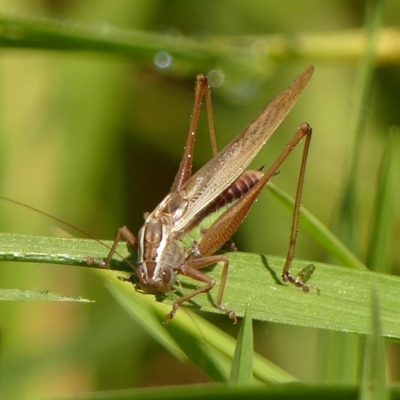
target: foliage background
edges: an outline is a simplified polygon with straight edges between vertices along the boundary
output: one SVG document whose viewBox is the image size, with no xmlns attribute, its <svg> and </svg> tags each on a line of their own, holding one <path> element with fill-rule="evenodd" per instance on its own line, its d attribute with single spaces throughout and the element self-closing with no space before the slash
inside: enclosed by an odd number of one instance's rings
<svg viewBox="0 0 400 400">
<path fill-rule="evenodd" d="M 78 226 L 99 238 L 112 238 L 117 227 L 127 224 L 135 231 L 142 225 L 142 212 L 152 210 L 168 191 L 183 151 L 193 100 L 194 75 L 158 69 L 155 65 L 140 66 L 123 56 L 98 53 L 4 49 L 0 61 L 1 87 L 0 194 L 36 207 Z M 82 295 L 96 300 L 95 304 L 23 303 L 0 304 L 2 364 L 8 398 L 42 398 L 94 390 L 202 382 L 207 379 L 200 372 L 175 360 L 133 323 L 112 299 L 97 276 L 81 268 L 22 265 L 2 265 L 0 272 L 2 286 L 37 290 L 47 289 L 67 295 Z M 304 119 L 313 126 L 314 132 L 303 204 L 328 225 L 335 224 L 342 195 L 343 182 L 350 155 L 349 125 L 352 116 L 355 61 L 338 53 L 336 58 L 294 56 L 285 60 L 270 60 L 262 75 L 250 66 L 248 71 L 225 70 L 227 84 L 214 90 L 214 109 L 219 145 L 224 145 L 250 121 L 266 103 L 284 88 L 309 64 L 315 65 L 316 73 L 301 100 L 253 164 L 256 168 L 272 161 Z M 361 1 L 291 1 L 290 5 L 279 1 L 201 1 L 184 0 L 94 1 L 1 1 L 0 13 L 59 18 L 102 27 L 105 35 L 110 27 L 148 31 L 163 34 L 206 37 L 287 34 L 295 40 L 299 33 L 321 34 L 362 27 L 365 4 Z M 376 71 L 370 107 L 364 112 L 368 122 L 362 145 L 362 158 L 358 167 L 358 254 L 365 254 L 375 187 L 375 179 L 390 126 L 399 124 L 399 95 L 400 77 L 398 65 L 381 64 Z M 312 382 L 321 381 L 321 371 L 316 369 L 315 356 L 319 350 L 316 330 L 262 323 L 256 325 L 256 350 L 302 380 Z M 261 197 L 234 239 L 241 250 L 280 255 L 286 254 L 291 216 L 265 192 Z M 48 235 L 53 233 L 54 223 L 41 216 L 9 204 L 0 203 L 1 231 Z M 300 150 L 285 163 L 274 183 L 289 191 L 294 191 Z M 301 232 L 296 257 L 326 261 L 326 255 L 305 232 Z M 202 123 L 195 156 L 197 166 L 204 164 L 211 156 L 206 126 Z M 398 26 L 399 2 L 386 1 L 384 26 Z M 398 346 L 393 344 L 389 349 L 392 380 L 399 379 Z M 236 335 L 238 330 L 222 317 L 210 316 L 210 320 Z M 393 242 L 393 267 L 399 264 L 399 251 Z M 393 238 L 399 235 L 399 217 L 397 209 Z M 345 380 L 352 383 L 358 373 L 354 371 Z"/>
</svg>

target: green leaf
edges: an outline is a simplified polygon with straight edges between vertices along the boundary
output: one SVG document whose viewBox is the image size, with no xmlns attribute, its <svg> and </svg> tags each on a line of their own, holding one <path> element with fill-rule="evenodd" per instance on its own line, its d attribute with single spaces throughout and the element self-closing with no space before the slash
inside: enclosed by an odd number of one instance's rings
<svg viewBox="0 0 400 400">
<path fill-rule="evenodd" d="M 239 315 L 243 317 L 247 303 L 251 300 L 253 318 L 258 320 L 356 333 L 369 333 L 370 298 L 369 293 L 370 282 L 374 282 L 381 296 L 381 309 L 382 331 L 385 336 L 393 338 L 400 338 L 400 321 L 398 317 L 398 294 L 400 290 L 400 277 L 368 271 L 362 271 L 319 263 L 313 263 L 317 269 L 308 283 L 321 289 L 320 296 L 315 289 L 307 293 L 292 285 L 286 285 L 281 282 L 280 276 L 284 263 L 284 258 L 237 252 L 229 254 L 230 266 L 224 297 L 224 303 Z M 54 262 L 61 264 L 87 265 L 85 254 L 101 259 L 106 257 L 108 249 L 96 242 L 85 239 L 40 238 L 20 235 L 0 234 L 0 261 L 8 260 Z M 210 293 L 197 296 L 186 308 L 210 312 L 220 313 L 213 305 L 218 289 L 218 284 Z M 198 287 L 199 283 L 183 276 L 179 276 L 183 288 L 174 294 L 170 293 L 164 301 L 165 304 L 173 304 L 176 295 L 186 294 Z M 294 276 L 311 263 L 295 259 L 292 267 Z M 221 268 L 217 265 L 205 271 L 219 283 Z M 129 270 L 129 266 L 115 260 L 114 269 Z M 128 255 L 125 245 L 121 245 L 118 249 L 123 256 Z M 164 316 L 171 310 L 166 307 Z M 107 270 L 106 277 L 111 275 Z M 130 287 L 127 283 L 120 284 Z M 52 246 L 46 248 L 47 243 Z"/>
<path fill-rule="evenodd" d="M 232 384 L 236 384 L 241 386 L 252 384 L 253 356 L 253 340 L 252 319 L 251 306 L 250 302 L 247 306 L 245 314 L 239 332 L 231 369 L 229 382 Z"/>
<path fill-rule="evenodd" d="M 389 246 L 391 239 L 391 230 L 395 217 L 399 177 L 400 157 L 400 152 L 399 129 L 397 128 L 389 135 L 384 153 L 382 157 L 381 165 L 376 193 L 375 205 L 373 215 L 374 217 L 368 249 L 368 266 L 375 271 L 384 272 L 390 272 L 390 263 Z"/>
<path fill-rule="evenodd" d="M 229 63 L 241 68 L 249 67 L 253 74 L 264 74 L 270 67 L 270 59 L 293 59 L 294 52 L 304 59 L 317 58 L 329 61 L 334 60 L 357 61 L 364 50 L 365 33 L 362 29 L 350 31 L 338 31 L 314 34 L 303 34 L 297 33 L 293 44 L 293 38 L 283 34 L 241 37 L 215 36 L 187 38 L 187 36 L 122 29 L 105 24 L 85 24 L 72 21 L 30 16 L 19 16 L 2 14 L 0 18 L 0 46 L 14 48 L 44 49 L 70 51 L 91 51 L 128 56 L 138 64 L 149 66 L 154 63 L 154 56 L 161 51 L 168 53 L 173 57 L 172 69 L 176 68 L 174 64 L 197 71 L 206 69 L 219 64 Z M 386 48 L 383 43 L 378 43 L 379 51 L 378 56 L 380 62 L 387 63 L 397 58 L 396 48 Z M 389 29 L 382 33 L 395 43 L 398 39 L 397 32 Z M 259 46 L 256 58 L 252 49 L 256 39 Z"/>
<path fill-rule="evenodd" d="M 105 29 L 103 24 L 85 24 L 74 21 L 61 20 L 46 18 L 7 16 L 0 14 L 0 46 L 5 47 L 72 51 L 85 51 L 106 53 L 125 57 L 129 56 L 131 61 L 146 66 L 157 64 L 157 57 L 162 61 L 169 58 L 173 61 L 167 68 L 169 72 L 194 74 L 201 70 L 209 70 L 218 65 L 226 68 L 233 67 L 241 71 L 265 76 L 265 68 L 268 63 L 262 62 L 259 57 L 249 57 L 248 43 L 245 47 L 232 43 L 224 48 L 220 43 L 207 40 L 201 40 L 180 35 L 157 34 L 143 31 L 122 29 L 110 26 Z"/>
<path fill-rule="evenodd" d="M 365 344 L 364 358 L 360 394 L 359 400 L 387 400 L 390 398 L 388 389 L 386 365 L 386 352 L 384 339 L 381 336 L 380 310 L 378 294 L 373 284 L 371 290 L 372 303 L 371 306 L 371 334 L 366 337 Z"/>
<path fill-rule="evenodd" d="M 390 337 L 400 337 L 400 322 L 398 318 L 398 295 L 400 288 L 400 277 L 365 271 L 360 271 L 326 264 L 314 263 L 316 270 L 308 282 L 321 290 L 320 296 L 315 289 L 307 293 L 292 285 L 285 285 L 281 283 L 280 276 L 285 260 L 281 258 L 244 253 L 229 253 L 230 267 L 224 298 L 224 304 L 236 311 L 239 316 L 243 315 L 247 302 L 251 300 L 253 318 L 261 320 L 356 333 L 368 333 L 370 329 L 369 317 L 370 313 L 369 286 L 371 282 L 375 282 L 379 291 L 382 295 L 381 302 L 383 334 Z M 204 311 L 216 311 L 206 296 L 199 296 L 194 299 L 194 308 L 200 308 Z M 293 267 L 293 274 L 297 273 L 311 263 L 305 261 L 295 260 Z M 209 274 L 218 281 L 221 272 L 217 265 Z M 182 284 L 187 285 L 194 283 L 182 276 Z M 218 289 L 214 288 L 214 297 Z"/>
<path fill-rule="evenodd" d="M 69 296 L 65 296 L 54 293 L 47 291 L 34 291 L 19 289 L 0 289 L 0 300 L 7 301 L 12 301 L 10 300 L 19 301 L 25 301 L 29 300 L 42 301 L 49 301 L 72 302 L 83 302 L 87 303 L 89 302 L 93 302 L 93 300 L 90 300 L 79 297 Z"/>
<path fill-rule="evenodd" d="M 315 400 L 358 400 L 358 387 L 347 385 L 338 385 L 334 386 L 322 385 L 310 385 L 290 384 L 280 385 L 274 388 L 267 388 L 258 386 L 254 387 L 228 387 L 224 385 L 211 384 L 211 385 L 174 386 L 157 388 L 150 388 L 129 390 L 107 391 L 85 394 L 73 397 L 63 398 L 63 400 L 95 400 L 99 399 L 106 400 L 126 400 L 130 399 L 141 400 L 178 400 L 182 399 L 189 400 L 193 399 L 198 400 L 208 400 L 212 399 L 227 400 L 240 400 L 244 399 L 261 400 L 296 400 L 300 399 Z M 395 386 L 390 389 L 392 399 L 396 400 L 400 399 L 400 388 Z"/>
<path fill-rule="evenodd" d="M 157 302 L 154 296 L 144 295 L 135 291 L 132 286 L 118 279 L 115 273 L 99 271 L 108 281 L 110 291 L 131 317 L 143 326 L 147 331 L 151 335 L 169 351 L 182 360 L 188 359 L 200 368 L 214 380 L 219 381 L 228 381 L 229 373 L 236 343 L 232 337 L 197 315 L 182 307 L 170 323 L 164 324 L 166 315 L 170 310 L 170 305 Z M 280 368 L 254 352 L 252 374 L 256 380 L 269 384 L 273 383 L 296 382 L 295 378 Z"/>
<path fill-rule="evenodd" d="M 349 158 L 350 164 L 347 170 L 344 179 L 344 192 L 342 196 L 342 202 L 339 217 L 339 224 L 340 235 L 342 239 L 350 249 L 356 251 L 359 245 L 359 235 L 357 231 L 357 202 L 359 201 L 356 190 L 358 182 L 358 170 L 361 158 L 366 127 L 368 119 L 365 114 L 365 110 L 369 107 L 372 88 L 372 82 L 374 71 L 376 67 L 378 55 L 379 37 L 381 30 L 383 15 L 383 0 L 373 0 L 366 3 L 365 22 L 366 45 L 358 65 L 356 73 L 353 95 L 351 119 L 349 125 L 348 149 L 351 149 Z"/>
<path fill-rule="evenodd" d="M 96 268 L 96 265 L 89 266 L 87 260 L 89 256 L 98 259 L 107 257 L 107 251 L 113 243 L 112 241 L 98 241 L 90 239 L 65 238 L 49 237 L 41 237 L 37 236 L 0 233 L 0 261 L 13 261 L 30 262 L 47 263 L 88 267 Z M 123 271 L 132 271 L 128 264 L 116 259 L 111 263 L 111 269 Z M 118 246 L 118 254 L 122 257 L 129 257 L 130 255 L 125 244 Z"/>
<path fill-rule="evenodd" d="M 300 210 L 300 224 L 309 231 L 310 234 L 334 257 L 342 264 L 351 268 L 366 270 L 367 268 L 344 244 L 340 239 L 317 218 L 312 213 L 302 206 Z M 289 195 L 269 181 L 267 187 L 274 196 L 277 199 L 289 210 L 293 213 L 294 199 Z"/>
</svg>

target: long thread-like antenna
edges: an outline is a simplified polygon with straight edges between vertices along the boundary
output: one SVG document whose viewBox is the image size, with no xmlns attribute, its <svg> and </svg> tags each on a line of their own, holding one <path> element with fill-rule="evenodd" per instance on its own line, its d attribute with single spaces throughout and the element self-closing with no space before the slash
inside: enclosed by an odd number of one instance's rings
<svg viewBox="0 0 400 400">
<path fill-rule="evenodd" d="M 99 243 L 111 251 L 111 246 L 109 246 L 103 242 L 87 232 L 61 219 L 34 207 L 13 199 L 4 196 L 0 196 L 0 200 L 1 199 L 6 201 L 20 206 L 45 216 L 46 217 L 58 222 L 80 233 L 88 238 L 92 239 Z M 126 259 L 122 255 L 115 251 L 115 253 L 119 256 L 124 260 Z M 129 263 L 132 267 L 131 263 Z"/>
</svg>

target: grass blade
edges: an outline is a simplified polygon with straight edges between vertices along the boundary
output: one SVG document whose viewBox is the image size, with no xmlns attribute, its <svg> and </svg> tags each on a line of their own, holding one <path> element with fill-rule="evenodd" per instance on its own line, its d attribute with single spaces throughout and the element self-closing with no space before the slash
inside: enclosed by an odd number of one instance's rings
<svg viewBox="0 0 400 400">
<path fill-rule="evenodd" d="M 146 329 L 149 333 L 172 353 L 178 355 L 182 360 L 188 358 L 212 378 L 218 381 L 228 381 L 230 367 L 234 352 L 236 342 L 232 337 L 197 315 L 180 310 L 169 324 L 164 325 L 165 315 L 170 311 L 170 306 L 155 301 L 154 296 L 145 296 L 134 291 L 133 287 L 117 279 L 115 275 L 101 271 L 108 279 L 111 292 L 130 315 Z M 253 374 L 254 378 L 265 383 L 274 383 L 295 382 L 295 378 L 259 355 L 254 353 Z M 149 311 L 151 315 L 150 319 L 144 314 L 144 310 Z M 153 325 L 157 318 L 157 326 Z"/>
<path fill-rule="evenodd" d="M 382 272 L 390 272 L 390 262 L 389 247 L 391 232 L 395 215 L 395 205 L 397 202 L 397 188 L 399 180 L 400 152 L 399 129 L 392 131 L 388 139 L 381 163 L 381 168 L 378 180 L 378 186 L 376 192 L 375 206 L 373 214 L 374 218 L 372 228 L 372 232 L 369 244 L 368 265 L 372 270 Z"/>
<path fill-rule="evenodd" d="M 351 146 L 350 164 L 348 169 L 348 173 L 345 179 L 343 200 L 339 216 L 339 225 L 340 235 L 348 247 L 355 251 L 357 246 L 356 239 L 356 201 L 357 170 L 360 163 L 363 136 L 367 120 L 365 116 L 365 112 L 370 102 L 370 98 L 373 74 L 376 64 L 378 37 L 381 25 L 383 12 L 383 0 L 372 0 L 366 3 L 365 22 L 365 26 L 367 34 L 365 51 L 360 61 L 356 75 L 356 80 L 353 95 L 354 97 L 350 125 L 350 137 L 353 142 Z"/>
<path fill-rule="evenodd" d="M 232 384 L 236 384 L 241 386 L 246 385 L 250 385 L 252 382 L 253 358 L 253 338 L 252 321 L 251 302 L 247 306 L 245 314 L 240 328 L 232 364 L 229 381 Z"/>
<path fill-rule="evenodd" d="M 310 284 L 321 289 L 321 296 L 314 291 L 306 294 L 296 287 L 283 284 L 279 278 L 285 260 L 277 257 L 238 252 L 229 254 L 230 266 L 224 299 L 225 304 L 235 310 L 238 316 L 243 316 L 249 299 L 252 301 L 252 313 L 254 319 L 280 323 L 358 333 L 370 333 L 369 322 L 370 309 L 368 288 L 373 280 L 381 294 L 381 307 L 382 329 L 384 335 L 393 338 L 400 338 L 400 321 L 398 317 L 400 282 L 400 277 L 368 271 L 363 271 L 313 262 L 317 269 L 310 280 Z M 0 234 L 0 260 L 7 261 L 12 259 L 29 262 L 55 262 L 62 264 L 83 265 L 87 267 L 85 255 L 89 254 L 99 258 L 107 257 L 107 249 L 95 241 L 80 239 L 39 238 L 32 236 Z M 198 295 L 191 304 L 185 307 L 203 311 L 220 313 L 212 303 L 218 290 L 217 286 L 209 295 Z M 192 291 L 197 284 L 188 278 L 181 276 L 182 294 Z M 292 274 L 296 274 L 311 263 L 295 259 Z M 219 283 L 221 271 L 218 265 L 205 271 Z M 115 260 L 113 269 L 126 270 L 131 267 Z M 125 246 L 121 245 L 118 250 L 124 257 L 128 253 Z M 174 298 L 165 298 L 164 304 L 173 304 Z M 106 271 L 105 277 L 111 276 L 110 271 Z M 127 283 L 119 282 L 123 285 L 129 287 Z M 164 315 L 170 310 L 166 308 Z"/>
<path fill-rule="evenodd" d="M 373 285 L 372 287 L 371 296 L 372 300 L 371 305 L 371 334 L 366 337 L 362 378 L 359 399 L 362 400 L 389 400 L 389 393 L 387 381 L 386 360 L 385 352 L 386 352 L 384 340 L 381 336 L 380 317 L 379 302 L 378 295 Z"/>
<path fill-rule="evenodd" d="M 247 398 L 254 400 L 296 400 L 301 399 L 314 400 L 318 400 L 322 399 L 327 400 L 356 400 L 358 389 L 356 386 L 342 385 L 333 386 L 323 385 L 294 385 L 292 384 L 280 385 L 274 388 L 269 388 L 257 386 L 247 387 L 228 387 L 225 385 L 204 385 L 172 387 L 150 388 L 130 390 L 123 390 L 93 393 L 60 399 L 61 400 L 124 400 L 132 399 L 139 400 L 208 400 L 212 399 L 229 400 L 241 400 Z M 394 386 L 390 391 L 393 400 L 400 400 L 400 388 Z"/>
<path fill-rule="evenodd" d="M 313 237 L 340 263 L 351 268 L 362 270 L 367 270 L 366 266 L 350 251 L 338 237 L 304 207 L 302 206 L 300 210 L 300 224 L 306 228 Z M 267 187 L 274 196 L 291 212 L 293 211 L 294 203 L 294 199 L 289 195 L 272 183 L 268 183 Z"/>
<path fill-rule="evenodd" d="M 89 303 L 94 301 L 83 298 L 79 297 L 67 296 L 60 295 L 56 293 L 52 293 L 48 291 L 34 291 L 18 289 L 0 289 L 0 301 L 25 301 L 29 300 L 34 301 L 49 301 L 72 302 L 78 302 Z"/>
</svg>

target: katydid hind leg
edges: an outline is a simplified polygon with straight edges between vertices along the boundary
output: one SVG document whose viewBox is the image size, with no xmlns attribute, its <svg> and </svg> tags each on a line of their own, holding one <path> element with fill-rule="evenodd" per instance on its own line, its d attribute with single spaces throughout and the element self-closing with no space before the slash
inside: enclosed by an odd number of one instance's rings
<svg viewBox="0 0 400 400">
<path fill-rule="evenodd" d="M 284 150 L 274 163 L 248 192 L 241 197 L 216 220 L 207 231 L 204 232 L 197 247 L 198 252 L 204 256 L 208 256 L 220 249 L 223 244 L 227 242 L 236 231 L 243 221 L 248 212 L 267 182 L 275 175 L 277 170 L 303 137 L 311 135 L 312 128 L 307 123 L 303 123 Z M 291 262 L 290 259 L 289 268 Z"/>
<path fill-rule="evenodd" d="M 214 124 L 211 99 L 211 91 L 209 86 L 207 77 L 204 75 L 198 75 L 196 79 L 195 93 L 195 97 L 192 115 L 191 117 L 189 131 L 183 157 L 171 188 L 171 192 L 177 192 L 188 181 L 192 174 L 194 147 L 197 131 L 203 97 L 205 97 L 210 136 L 213 155 L 214 157 L 217 152 L 216 138 Z"/>
<path fill-rule="evenodd" d="M 284 267 L 282 273 L 282 278 L 284 282 L 289 282 L 303 289 L 303 291 L 308 292 L 312 286 L 306 284 L 307 281 L 311 276 L 315 269 L 314 265 L 309 265 L 302 270 L 297 276 L 293 276 L 290 271 L 291 265 L 294 259 L 295 249 L 298 231 L 301 202 L 303 190 L 308 154 L 312 136 L 312 129 L 310 128 L 306 135 L 300 168 L 295 200 L 292 222 L 291 233 L 288 251 Z M 319 294 L 320 291 L 318 288 L 315 288 Z"/>
</svg>

